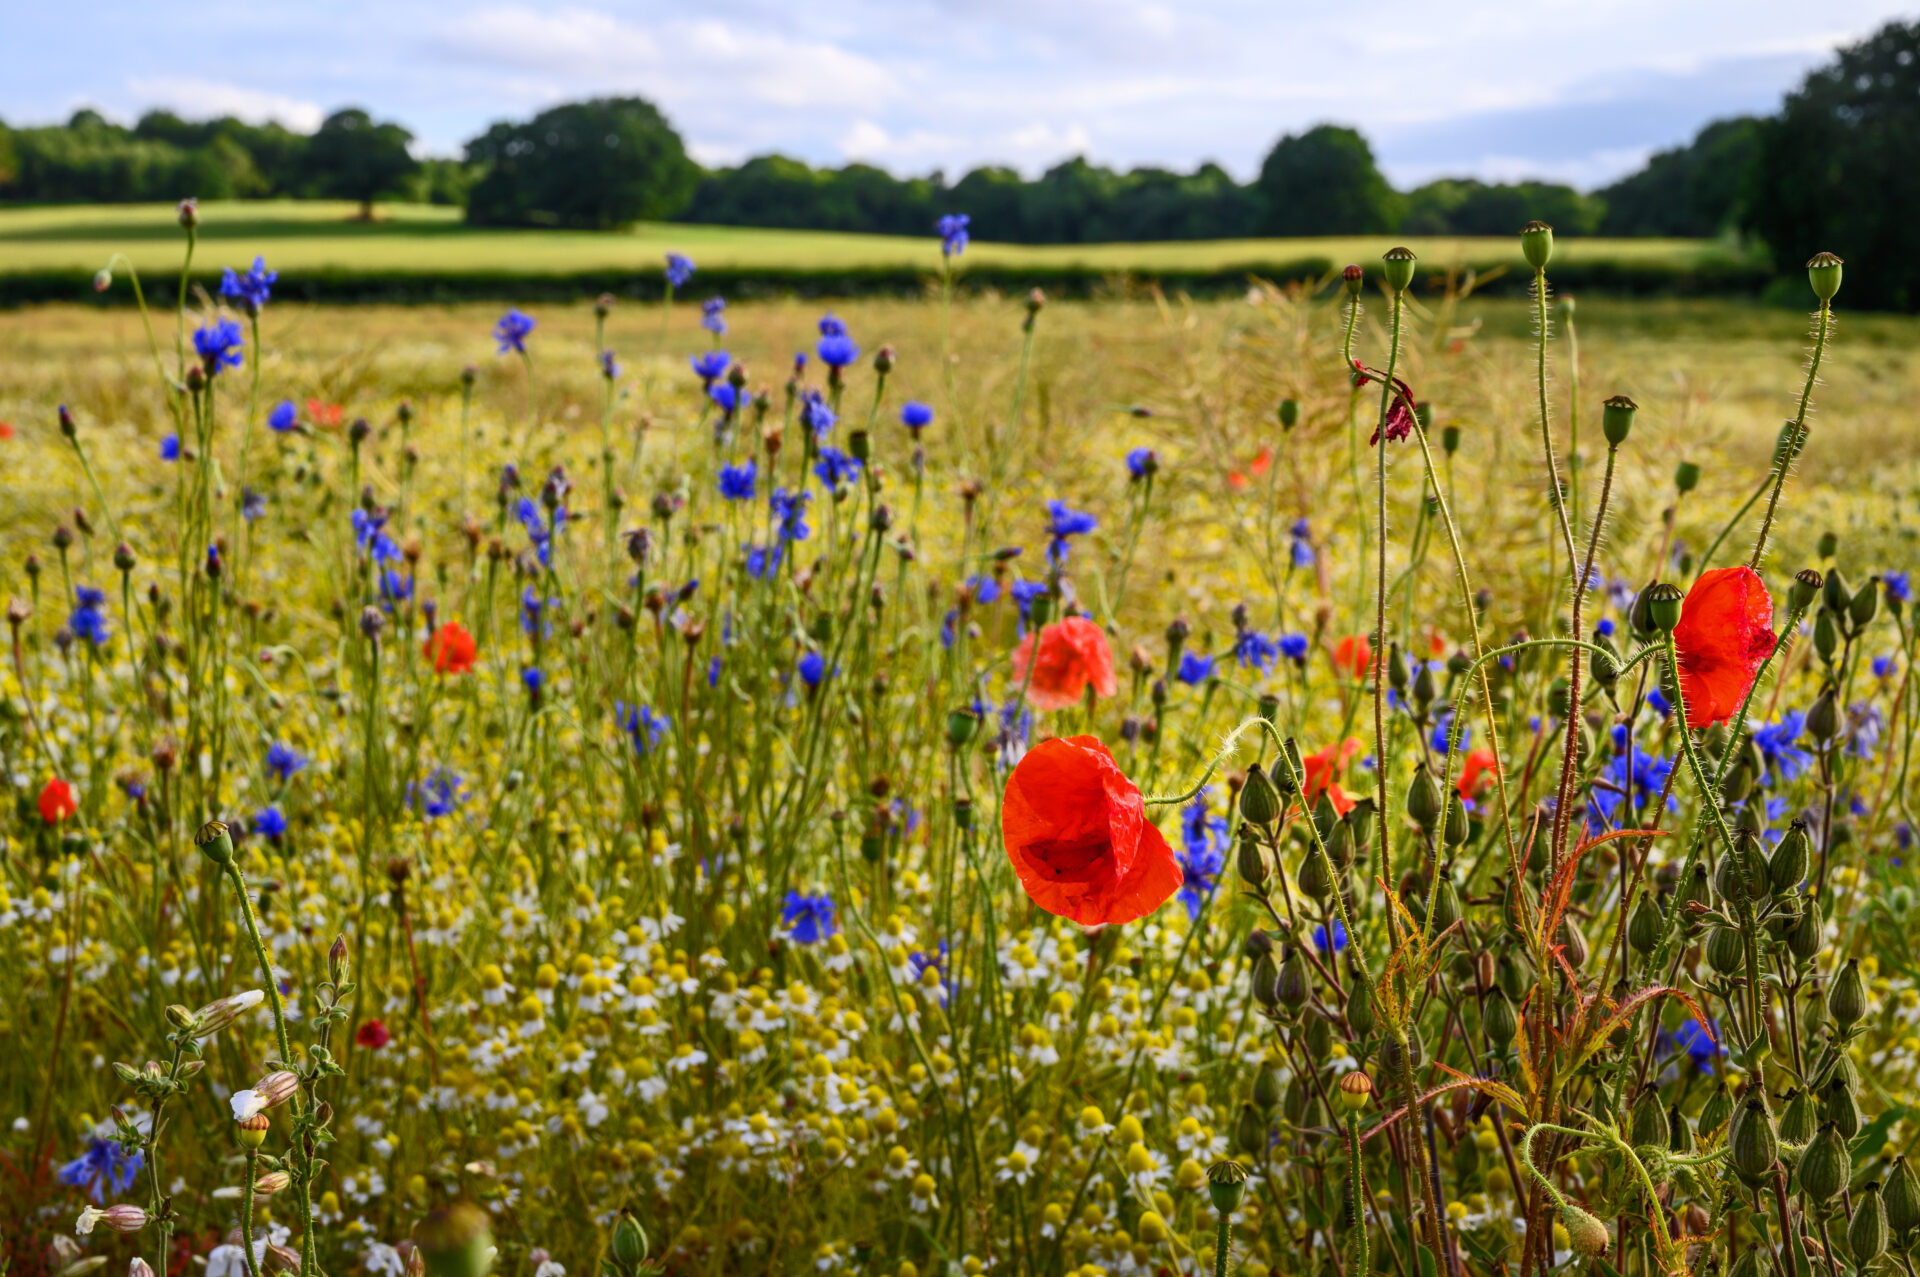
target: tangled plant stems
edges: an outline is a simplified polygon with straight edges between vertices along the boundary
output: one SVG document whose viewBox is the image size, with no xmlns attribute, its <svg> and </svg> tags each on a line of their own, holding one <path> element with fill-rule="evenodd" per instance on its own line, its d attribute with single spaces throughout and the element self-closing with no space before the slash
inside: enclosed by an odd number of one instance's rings
<svg viewBox="0 0 1920 1277">
<path fill-rule="evenodd" d="M 258 259 L 192 312 L 193 204 L 170 355 L 133 279 L 168 439 L 131 468 L 78 394 L 51 421 L 34 477 L 74 513 L 9 559 L 0 760 L 16 796 L 0 818 L 0 944 L 16 980 L 0 1019 L 23 1045 L 0 1068 L 19 1118 L 0 1146 L 10 1273 L 429 1274 L 1015 1273 L 1529 1277 L 1578 1262 L 1617 1276 L 1907 1273 L 1920 1219 L 1907 1122 L 1920 1053 L 1907 885 L 1913 710 L 1909 575 L 1896 563 L 1770 574 L 1841 283 L 1838 259 L 1814 258 L 1815 346 L 1796 410 L 1763 480 L 1676 581 L 1672 518 L 1637 542 L 1639 404 L 1622 393 L 1597 404 L 1605 467 L 1587 488 L 1568 402 L 1565 452 L 1549 389 L 1548 226 L 1520 232 L 1534 284 L 1531 408 L 1491 428 L 1540 446 L 1539 486 L 1500 473 L 1532 542 L 1515 540 L 1454 470 L 1499 455 L 1413 392 L 1434 349 L 1412 252 L 1383 256 L 1384 321 L 1363 326 L 1359 266 L 1316 288 L 1257 292 L 1279 338 L 1234 338 L 1286 393 L 1234 436 L 1238 464 L 1210 477 L 1203 435 L 1138 406 L 1103 475 L 1049 454 L 1064 439 L 1046 299 L 1035 292 L 990 339 L 955 321 L 966 216 L 941 219 L 938 372 L 829 313 L 769 378 L 743 340 L 780 314 L 708 301 L 678 329 L 671 301 L 695 267 L 667 258 L 655 354 L 621 356 L 633 326 L 609 296 L 594 306 L 590 349 L 513 309 L 492 330 L 497 356 L 356 418 L 271 361 L 276 276 Z M 1218 515 L 1278 562 L 1204 570 L 1186 554 Z M 1377 382 L 1371 491 L 1362 468 L 1361 394 Z M 1755 536 L 1746 564 L 1710 566 L 1733 534 Z M 1168 360 L 1166 400 L 1207 403 Z"/>
</svg>

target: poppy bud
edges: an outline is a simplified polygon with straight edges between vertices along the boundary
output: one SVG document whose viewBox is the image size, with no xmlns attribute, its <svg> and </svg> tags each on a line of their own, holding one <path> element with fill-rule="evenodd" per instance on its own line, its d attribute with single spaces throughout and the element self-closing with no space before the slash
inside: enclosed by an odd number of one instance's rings
<svg viewBox="0 0 1920 1277">
<path fill-rule="evenodd" d="M 224 822 L 216 820 L 203 825 L 196 835 L 195 844 L 205 856 L 216 865 L 224 867 L 232 863 L 234 850 L 229 828 Z"/>
<path fill-rule="evenodd" d="M 1537 272 L 1544 270 L 1551 257 L 1553 249 L 1553 234 L 1551 225 L 1535 219 L 1527 223 L 1520 232 L 1522 250 L 1527 261 Z"/>
<path fill-rule="evenodd" d="M 1409 678 L 1406 661 L 1397 640 L 1389 645 L 1387 668 L 1386 672 L 1390 687 L 1403 695 L 1407 693 Z"/>
<path fill-rule="evenodd" d="M 1885 1252 L 1889 1239 L 1889 1224 L 1880 1185 L 1872 1181 L 1863 1192 L 1853 1198 L 1853 1214 L 1847 1230 L 1847 1244 L 1850 1255 L 1861 1269 Z"/>
<path fill-rule="evenodd" d="M 1432 703 L 1437 693 L 1433 671 L 1430 664 L 1424 661 L 1419 663 L 1411 682 L 1412 695 L 1417 705 L 1423 710 Z"/>
<path fill-rule="evenodd" d="M 1819 252 L 1807 261 L 1807 268 L 1810 285 L 1818 298 L 1823 302 L 1830 302 L 1837 293 L 1841 285 L 1843 270 L 1843 260 L 1831 252 Z"/>
<path fill-rule="evenodd" d="M 1292 398 L 1287 398 L 1280 401 L 1277 408 L 1277 419 L 1284 430 L 1290 431 L 1297 424 L 1299 417 L 1299 406 L 1298 401 Z"/>
<path fill-rule="evenodd" d="M 1651 586 L 1646 593 L 1647 615 L 1652 633 L 1670 634 L 1679 622 L 1685 593 L 1671 583 L 1662 582 Z"/>
<path fill-rule="evenodd" d="M 466 1201 L 434 1209 L 414 1227 L 412 1238 L 430 1277 L 485 1277 L 491 1266 L 493 1247 L 488 1216 L 479 1208 Z"/>
<path fill-rule="evenodd" d="M 1242 817 L 1248 822 L 1257 826 L 1267 826 L 1279 817 L 1281 810 L 1280 795 L 1258 762 L 1250 766 L 1239 796 L 1239 806 Z"/>
<path fill-rule="evenodd" d="M 648 1239 L 644 1229 L 630 1209 L 622 1209 L 615 1222 L 612 1235 L 611 1250 L 616 1261 L 630 1267 L 638 1265 L 645 1260 L 649 1247 Z"/>
<path fill-rule="evenodd" d="M 1602 429 L 1608 444 L 1617 448 L 1626 441 L 1632 427 L 1638 403 L 1624 393 L 1606 399 L 1603 404 Z"/>
<path fill-rule="evenodd" d="M 1631 1110 L 1631 1141 L 1636 1146 L 1653 1146 L 1664 1148 L 1668 1145 L 1671 1137 L 1666 1111 L 1656 1091 L 1649 1089 L 1644 1091 Z"/>
<path fill-rule="evenodd" d="M 1884 1201 L 1889 1227 L 1895 1233 L 1904 1237 L 1920 1226 L 1920 1183 L 1903 1157 L 1896 1157 L 1889 1168 L 1885 1182 Z"/>
<path fill-rule="evenodd" d="M 1732 1165 L 1738 1175 L 1750 1185 L 1755 1185 L 1771 1174 L 1778 1159 L 1778 1143 L 1772 1117 L 1757 1094 L 1750 1093 L 1729 1135 Z"/>
<path fill-rule="evenodd" d="M 1299 950 L 1292 950 L 1279 968 L 1276 987 L 1278 1001 L 1296 1010 L 1307 1001 L 1309 993 L 1307 965 Z"/>
<path fill-rule="evenodd" d="M 1823 585 L 1822 603 L 1825 609 L 1839 615 L 1845 615 L 1850 608 L 1852 597 L 1852 590 L 1842 571 L 1836 567 L 1826 575 Z"/>
<path fill-rule="evenodd" d="M 1768 865 L 1768 876 L 1772 891 L 1777 894 L 1787 893 L 1798 887 L 1806 873 L 1809 860 L 1809 840 L 1804 819 L 1795 819 L 1773 852 Z"/>
<path fill-rule="evenodd" d="M 1572 1249 L 1579 1255 L 1596 1258 L 1606 1253 L 1609 1241 L 1608 1229 L 1599 1219 L 1572 1202 L 1562 1202 L 1560 1209 L 1561 1222 L 1567 1231 Z"/>
<path fill-rule="evenodd" d="M 1817 654 L 1826 665 L 1832 666 L 1839 644 L 1838 628 L 1834 621 L 1834 614 L 1823 608 L 1817 614 L 1814 630 L 1814 645 Z"/>
<path fill-rule="evenodd" d="M 1692 491 L 1698 484 L 1701 474 L 1699 466 L 1691 462 L 1681 462 L 1676 467 L 1674 478 L 1676 490 L 1682 494 Z"/>
<path fill-rule="evenodd" d="M 1589 653 L 1589 671 L 1596 683 L 1605 690 L 1611 691 L 1617 684 L 1620 666 L 1616 651 L 1609 637 L 1601 634 L 1595 641 L 1595 646 L 1603 650 Z"/>
<path fill-rule="evenodd" d="M 1389 289 L 1396 294 L 1407 291 L 1414 279 L 1416 256 L 1412 250 L 1403 246 L 1396 246 L 1383 254 L 1383 273 Z"/>
<path fill-rule="evenodd" d="M 1495 987 L 1485 999 L 1482 1010 L 1482 1028 L 1486 1037 L 1498 1047 L 1505 1048 L 1515 1039 L 1518 1029 L 1517 1014 L 1512 1001 L 1503 990 Z"/>
<path fill-rule="evenodd" d="M 1665 919 L 1651 891 L 1642 891 L 1628 922 L 1627 941 L 1635 950 L 1643 955 L 1649 955 L 1657 945 L 1665 929 Z"/>
<path fill-rule="evenodd" d="M 1444 452 L 1450 455 L 1457 453 L 1461 440 L 1462 435 L 1461 426 L 1450 423 L 1442 428 L 1441 439 Z"/>
<path fill-rule="evenodd" d="M 1268 1119 L 1251 1104 L 1243 1104 L 1235 1126 L 1234 1139 L 1238 1149 L 1250 1155 L 1264 1154 L 1267 1146 L 1269 1131 Z"/>
<path fill-rule="evenodd" d="M 1279 1005 L 1279 968 L 1270 952 L 1264 952 L 1256 959 L 1250 978 L 1252 995 L 1257 1003 L 1270 1010 Z"/>
<path fill-rule="evenodd" d="M 1712 969 L 1722 975 L 1732 975 L 1740 970 L 1744 964 L 1745 954 L 1745 940 L 1738 928 L 1727 926 L 1718 926 L 1710 933 L 1706 948 L 1706 956 Z"/>
<path fill-rule="evenodd" d="M 1237 847 L 1236 862 L 1239 875 L 1250 887 L 1260 888 L 1267 879 L 1270 871 L 1263 851 L 1255 838 L 1250 836 L 1253 832 L 1251 826 L 1243 826 L 1243 832 Z"/>
<path fill-rule="evenodd" d="M 950 710 L 947 719 L 947 736 L 950 746 L 956 749 L 964 748 L 970 743 L 976 734 L 981 721 L 980 714 L 973 707 L 962 706 Z"/>
<path fill-rule="evenodd" d="M 1342 278 L 1345 289 L 1350 298 L 1358 298 L 1362 290 L 1364 278 L 1364 269 L 1356 264 L 1350 264 L 1343 269 Z"/>
<path fill-rule="evenodd" d="M 1356 978 L 1351 980 L 1344 1009 L 1346 1021 L 1356 1040 L 1364 1039 L 1371 1035 L 1377 1023 L 1371 996 L 1363 983 Z"/>
<path fill-rule="evenodd" d="M 1377 805 L 1372 795 L 1359 800 L 1343 819 L 1350 830 L 1355 851 L 1364 854 L 1369 847 L 1373 833 L 1377 811 Z"/>
<path fill-rule="evenodd" d="M 1847 615 L 1856 634 L 1870 624 L 1877 612 L 1879 599 L 1878 578 L 1871 578 L 1851 597 Z"/>
<path fill-rule="evenodd" d="M 1423 762 L 1418 767 L 1407 794 L 1406 807 L 1409 816 L 1425 830 L 1430 830 L 1441 813 L 1441 798 L 1437 784 L 1429 768 Z"/>
<path fill-rule="evenodd" d="M 1834 1197 L 1847 1182 L 1851 1169 L 1851 1159 L 1846 1143 L 1831 1122 L 1821 1128 L 1801 1158 L 1798 1172 L 1800 1187 L 1816 1203 L 1824 1203 Z"/>
<path fill-rule="evenodd" d="M 1834 686 L 1829 685 L 1822 692 L 1805 716 L 1804 724 L 1808 732 L 1815 740 L 1824 745 L 1831 741 L 1839 730 L 1839 713 Z"/>
</svg>

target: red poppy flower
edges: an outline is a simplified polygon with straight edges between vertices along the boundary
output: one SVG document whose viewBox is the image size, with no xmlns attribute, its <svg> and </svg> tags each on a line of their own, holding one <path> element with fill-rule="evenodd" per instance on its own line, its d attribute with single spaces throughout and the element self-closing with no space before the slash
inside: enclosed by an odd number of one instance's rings
<svg viewBox="0 0 1920 1277">
<path fill-rule="evenodd" d="M 377 1019 L 372 1019 L 361 1024 L 355 1034 L 355 1041 L 358 1046 L 370 1049 L 380 1049 L 390 1042 L 391 1034 L 383 1022 Z"/>
<path fill-rule="evenodd" d="M 1272 461 L 1272 449 L 1268 447 L 1262 449 L 1249 463 L 1245 472 L 1238 470 L 1230 472 L 1227 477 L 1228 486 L 1237 492 L 1243 490 L 1248 486 L 1249 476 L 1258 477 L 1264 474 L 1270 469 Z"/>
<path fill-rule="evenodd" d="M 341 405 L 324 401 L 317 398 L 310 398 L 306 405 L 308 418 L 314 426 L 324 428 L 337 428 L 344 420 L 344 409 Z"/>
<path fill-rule="evenodd" d="M 1117 691 L 1112 655 L 1104 634 L 1098 625 L 1083 617 L 1068 617 L 1026 637 L 1012 655 L 1011 677 L 1016 684 L 1027 684 L 1027 701 L 1039 710 L 1055 710 L 1075 705 L 1090 684 L 1098 696 L 1114 696 Z M 1030 683 L 1028 679 L 1028 662 L 1034 662 Z M 1036 641 L 1038 646 L 1037 662 L 1034 656 Z"/>
<path fill-rule="evenodd" d="M 45 823 L 51 826 L 59 824 L 77 812 L 77 804 L 69 783 L 57 778 L 50 778 L 38 797 L 38 809 Z"/>
<path fill-rule="evenodd" d="M 1737 712 L 1755 678 L 1759 665 L 1773 650 L 1775 637 L 1771 629 L 1772 601 L 1758 573 L 1745 566 L 1709 570 L 1701 575 L 1687 594 L 1673 637 L 1678 656 L 1680 689 L 1685 702 L 1687 725 L 1697 731 L 1727 720 Z"/>
<path fill-rule="evenodd" d="M 1339 775 L 1350 760 L 1363 747 L 1358 739 L 1349 737 L 1344 741 L 1303 758 L 1305 800 L 1309 807 L 1316 803 L 1323 792 L 1327 794 L 1337 813 L 1343 815 L 1356 804 L 1336 782 Z"/>
<path fill-rule="evenodd" d="M 9 440 L 14 436 L 14 428 L 11 424 L 4 422 L 0 422 L 0 441 Z"/>
<path fill-rule="evenodd" d="M 1184 877 L 1174 854 L 1157 827 L 1146 819 L 1142 796 L 1097 737 L 1081 736 L 1047 740 L 1025 753 L 1006 786 L 1000 819 L 1007 854 L 1028 894 L 1041 908 L 1085 926 L 1125 923 L 1152 913 L 1181 887 Z"/>
<path fill-rule="evenodd" d="M 1372 652 L 1369 640 L 1364 636 L 1351 636 L 1341 639 L 1331 650 L 1331 659 L 1335 669 L 1345 673 L 1351 678 L 1356 680 L 1365 677 L 1371 667 Z"/>
<path fill-rule="evenodd" d="M 1463 800 L 1474 798 L 1483 778 L 1489 779 L 1496 764 L 1496 756 L 1491 750 L 1483 748 L 1470 751 L 1465 757 L 1462 772 L 1455 787 Z"/>
<path fill-rule="evenodd" d="M 459 622 L 449 622 L 439 627 L 424 644 L 424 654 L 432 663 L 437 673 L 471 674 L 477 653 L 477 645 L 472 635 Z"/>
</svg>

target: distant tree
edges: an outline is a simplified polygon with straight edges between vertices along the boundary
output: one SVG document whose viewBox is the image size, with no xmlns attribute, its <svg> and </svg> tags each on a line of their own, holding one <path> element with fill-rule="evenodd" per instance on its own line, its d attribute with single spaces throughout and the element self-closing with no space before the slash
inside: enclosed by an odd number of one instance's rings
<svg viewBox="0 0 1920 1277">
<path fill-rule="evenodd" d="M 305 157 L 313 194 L 359 201 L 362 219 L 371 219 L 374 200 L 401 194 L 419 166 L 408 150 L 413 134 L 396 123 L 376 123 L 364 109 L 348 108 L 329 115 L 307 144 Z"/>
<path fill-rule="evenodd" d="M 1528 220 L 1546 221 L 1564 235 L 1590 235 L 1597 231 L 1605 208 L 1601 201 L 1561 184 L 1531 182 L 1490 184 L 1471 179 L 1440 179 L 1417 188 L 1406 195 L 1406 212 L 1399 229 L 1408 235 L 1460 235 L 1491 236 L 1515 234 Z"/>
<path fill-rule="evenodd" d="M 1400 223 L 1402 201 L 1377 168 L 1370 146 L 1355 129 L 1323 123 L 1302 134 L 1284 136 L 1267 155 L 1256 184 L 1266 206 L 1260 227 L 1268 234 L 1286 236 L 1385 233 Z"/>
<path fill-rule="evenodd" d="M 1702 129 L 1688 146 L 1655 153 L 1643 169 L 1596 193 L 1607 205 L 1600 232 L 1610 235 L 1634 236 L 1711 237 L 1739 224 L 1744 219 L 1754 177 L 1762 121 L 1743 116 L 1713 122 Z"/>
<path fill-rule="evenodd" d="M 472 223 L 494 225 L 545 225 L 606 229 L 643 219 L 666 219 L 686 205 L 700 174 L 687 155 L 682 139 L 653 105 L 639 98 L 603 98 L 555 107 L 522 124 L 498 123 L 466 145 L 467 160 L 483 173 L 468 194 L 467 220 Z"/>
<path fill-rule="evenodd" d="M 4 191 L 18 178 L 18 150 L 14 138 L 14 132 L 4 122 L 0 122 L 0 191 Z"/>
<path fill-rule="evenodd" d="M 1812 253 L 1831 250 L 1847 261 L 1845 298 L 1850 304 L 1907 309 L 1920 308 L 1920 225 L 1913 213 L 1920 200 L 1920 24 L 1894 21 L 1861 43 L 1842 49 L 1835 63 L 1815 71 L 1787 99 L 1780 116 L 1762 125 L 1755 171 L 1755 192 L 1745 222 L 1768 247 L 1779 270 L 1797 269 Z"/>
</svg>

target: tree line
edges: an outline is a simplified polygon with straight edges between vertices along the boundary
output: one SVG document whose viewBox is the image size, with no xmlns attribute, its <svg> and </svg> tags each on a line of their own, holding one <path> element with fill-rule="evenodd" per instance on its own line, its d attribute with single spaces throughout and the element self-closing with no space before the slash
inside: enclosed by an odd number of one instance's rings
<svg viewBox="0 0 1920 1277">
<path fill-rule="evenodd" d="M 1151 166 L 1120 171 L 1074 157 L 1031 179 L 1005 167 L 982 166 L 951 182 L 941 173 L 905 178 L 863 163 L 828 169 L 776 154 L 705 170 L 688 156 L 682 137 L 653 105 L 637 98 L 605 98 L 556 106 L 526 121 L 497 123 L 467 144 L 460 159 L 415 159 L 407 129 L 356 108 L 332 113 L 312 135 L 228 118 L 196 122 L 153 110 L 128 128 L 84 109 L 62 125 L 0 130 L 0 201 L 102 202 L 287 196 L 374 200 L 404 199 L 460 206 L 474 225 L 607 229 L 643 220 L 924 235 L 942 213 L 965 211 L 981 239 L 1038 244 L 1352 234 L 1492 235 L 1538 218 L 1571 235 L 1749 237 L 1785 266 L 1821 247 L 1872 269 L 1849 272 L 1849 294 L 1904 309 L 1920 304 L 1920 253 L 1905 252 L 1920 228 L 1904 211 L 1920 180 L 1920 24 L 1895 21 L 1810 74 L 1773 116 L 1716 120 L 1684 146 L 1654 154 L 1641 170 L 1600 190 L 1584 193 L 1564 184 L 1443 179 L 1399 192 L 1381 174 L 1368 141 L 1354 129 L 1327 123 L 1281 138 L 1246 184 L 1211 162 L 1186 173 Z"/>
</svg>

